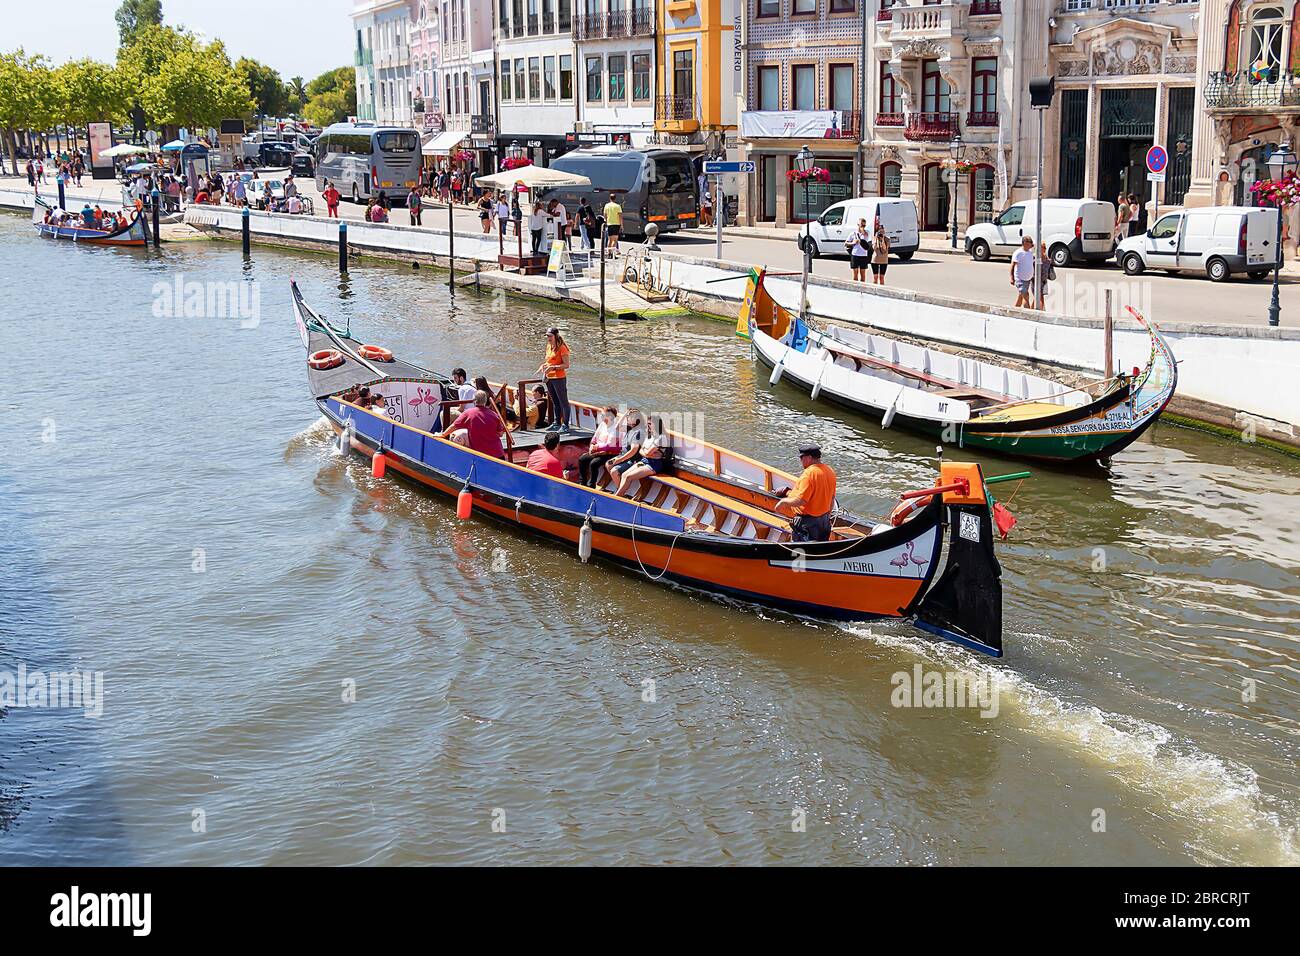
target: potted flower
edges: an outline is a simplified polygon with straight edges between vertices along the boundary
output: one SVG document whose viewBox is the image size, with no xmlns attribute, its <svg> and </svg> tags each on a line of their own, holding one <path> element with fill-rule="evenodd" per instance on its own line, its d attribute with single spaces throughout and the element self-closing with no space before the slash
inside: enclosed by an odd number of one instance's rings
<svg viewBox="0 0 1300 956">
<path fill-rule="evenodd" d="M 790 182 L 812 182 L 829 183 L 831 178 L 829 169 L 812 165 L 807 171 L 792 169 L 785 174 Z"/>
<path fill-rule="evenodd" d="M 518 158 L 508 158 L 503 161 L 502 166 L 504 170 L 512 170 L 532 165 L 531 159 L 523 156 Z"/>
<path fill-rule="evenodd" d="M 958 175 L 967 175 L 974 172 L 976 168 L 976 164 L 962 160 L 947 159 L 942 161 L 941 168 L 953 171 Z"/>
</svg>

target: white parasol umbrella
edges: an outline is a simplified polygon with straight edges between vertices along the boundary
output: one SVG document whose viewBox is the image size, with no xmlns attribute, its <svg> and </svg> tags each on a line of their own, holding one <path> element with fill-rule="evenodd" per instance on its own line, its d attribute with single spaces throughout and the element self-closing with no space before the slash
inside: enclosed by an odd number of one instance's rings
<svg viewBox="0 0 1300 956">
<path fill-rule="evenodd" d="M 146 148 L 126 143 L 122 143 L 101 151 L 100 156 L 113 157 L 147 154 L 150 151 Z"/>
<path fill-rule="evenodd" d="M 476 177 L 475 184 L 493 189 L 509 190 L 521 184 L 529 190 L 563 186 L 586 186 L 591 184 L 590 178 L 545 167 L 530 165 L 511 170 L 507 170 L 494 174 Z"/>
</svg>

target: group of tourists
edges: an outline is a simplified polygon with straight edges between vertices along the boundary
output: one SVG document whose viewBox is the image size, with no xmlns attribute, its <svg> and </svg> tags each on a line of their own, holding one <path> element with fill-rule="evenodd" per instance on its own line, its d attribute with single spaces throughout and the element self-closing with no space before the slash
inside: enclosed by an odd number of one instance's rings
<svg viewBox="0 0 1300 956">
<path fill-rule="evenodd" d="M 127 227 L 130 221 L 122 211 L 113 212 L 102 209 L 99 205 L 92 206 L 88 201 L 79 213 L 71 213 L 61 209 L 46 209 L 44 216 L 44 224 L 48 226 L 90 229 L 108 233 L 118 231 Z"/>
<path fill-rule="evenodd" d="M 481 192 L 479 188 L 473 184 L 473 174 L 469 169 L 451 168 L 445 163 L 437 167 L 425 169 L 420 186 L 423 195 L 445 203 L 450 202 L 470 205 L 476 202 Z"/>
<path fill-rule="evenodd" d="M 869 267 L 872 274 L 872 284 L 884 285 L 890 253 L 890 243 L 879 218 L 875 219 L 873 229 L 869 232 L 865 218 L 860 218 L 854 231 L 845 241 L 845 247 L 850 256 L 853 279 L 857 281 L 865 281 Z"/>
<path fill-rule="evenodd" d="M 1142 209 L 1138 196 L 1131 193 L 1126 195 L 1121 192 L 1116 199 L 1116 218 L 1113 236 L 1115 244 L 1126 238 L 1138 234 L 1139 225 Z"/>
<path fill-rule="evenodd" d="M 1042 276 L 1042 296 L 1037 298 L 1035 287 L 1035 258 L 1033 237 L 1027 235 L 1022 238 L 1021 247 L 1012 257 L 1010 275 L 1010 281 L 1017 291 L 1016 307 L 1043 310 L 1048 292 L 1048 284 L 1056 279 L 1055 267 L 1045 245 L 1040 242 L 1037 260 Z"/>
</svg>

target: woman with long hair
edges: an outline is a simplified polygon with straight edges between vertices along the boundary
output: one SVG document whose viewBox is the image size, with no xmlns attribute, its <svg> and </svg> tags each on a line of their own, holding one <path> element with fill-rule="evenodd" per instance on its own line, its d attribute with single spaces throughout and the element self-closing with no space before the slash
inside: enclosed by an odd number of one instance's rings
<svg viewBox="0 0 1300 956">
<path fill-rule="evenodd" d="M 545 377 L 551 417 L 551 424 L 548 430 L 569 431 L 570 407 L 567 392 L 567 372 L 570 362 L 570 352 L 557 327 L 550 327 L 546 334 L 546 352 L 544 362 L 538 367 L 537 374 Z"/>
</svg>

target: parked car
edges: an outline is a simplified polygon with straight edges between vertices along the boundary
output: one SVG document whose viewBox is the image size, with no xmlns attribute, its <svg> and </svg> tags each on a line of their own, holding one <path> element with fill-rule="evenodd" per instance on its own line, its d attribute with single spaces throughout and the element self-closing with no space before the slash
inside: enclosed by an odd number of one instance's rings
<svg viewBox="0 0 1300 956">
<path fill-rule="evenodd" d="M 1233 274 L 1243 272 L 1253 279 L 1262 279 L 1276 266 L 1280 252 L 1277 244 L 1278 212 L 1276 208 L 1244 207 L 1202 207 L 1167 211 L 1146 233 L 1121 240 L 1115 257 L 1127 275 L 1138 275 L 1148 268 L 1172 271 L 1203 271 L 1214 281 L 1224 281 Z"/>
<path fill-rule="evenodd" d="M 844 244 L 861 219 L 865 219 L 869 231 L 878 217 L 890 243 L 891 251 L 902 261 L 910 260 L 919 246 L 918 214 L 912 199 L 879 197 L 862 197 L 835 203 L 825 209 L 817 219 L 800 227 L 798 243 L 801 250 L 811 247 L 813 255 L 847 255 Z"/>
<path fill-rule="evenodd" d="M 290 144 L 279 141 L 268 141 L 258 144 L 257 161 L 259 165 L 269 167 L 289 167 L 292 163 L 294 151 Z"/>
<path fill-rule="evenodd" d="M 302 152 L 298 152 L 293 155 L 291 166 L 291 173 L 296 177 L 310 178 L 314 176 L 315 165 L 314 158 L 310 153 Z"/>
<path fill-rule="evenodd" d="M 1036 202 L 1032 200 L 1021 201 L 1010 206 L 991 222 L 974 224 L 966 230 L 965 249 L 976 261 L 987 261 L 993 256 L 1010 256 L 1019 249 L 1024 235 L 1035 237 L 1045 244 L 1054 265 L 1060 267 L 1082 261 L 1103 261 L 1113 254 L 1113 231 L 1117 212 L 1113 203 L 1089 199 L 1043 199 L 1043 230 L 1036 229 Z"/>
</svg>

